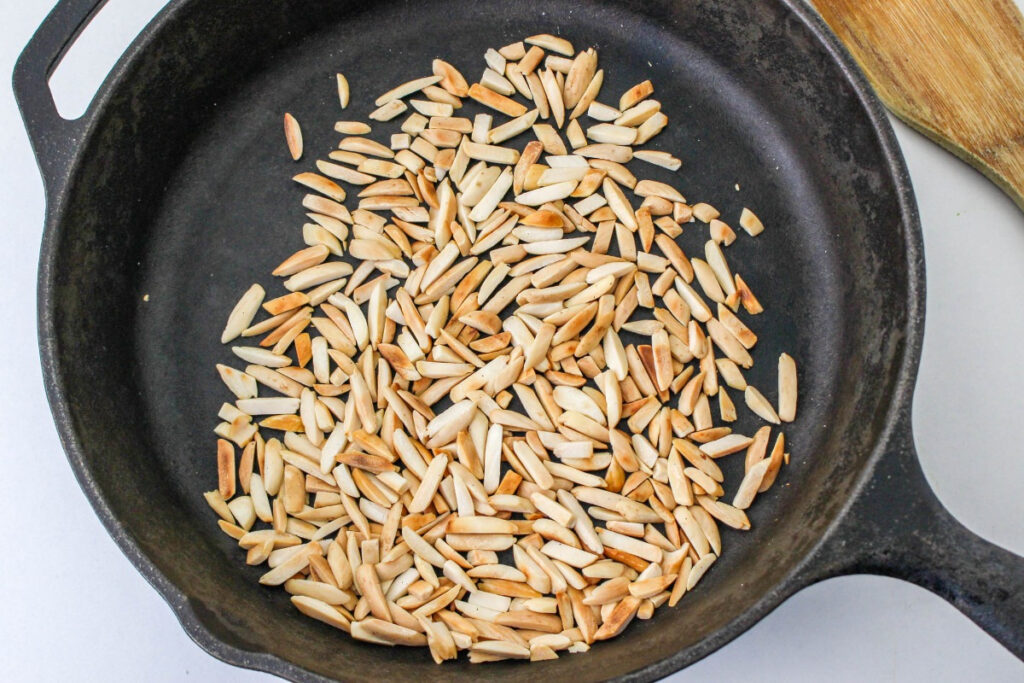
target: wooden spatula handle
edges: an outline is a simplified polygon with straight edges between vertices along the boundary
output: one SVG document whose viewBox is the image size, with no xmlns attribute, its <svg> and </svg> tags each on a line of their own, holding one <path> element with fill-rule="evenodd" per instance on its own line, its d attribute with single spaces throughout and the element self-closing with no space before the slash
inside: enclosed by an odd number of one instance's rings
<svg viewBox="0 0 1024 683">
<path fill-rule="evenodd" d="M 850 50 L 887 106 L 900 118 L 979 169 L 1024 209 L 1024 19 L 1012 0 L 813 0 L 821 15 Z"/>
</svg>

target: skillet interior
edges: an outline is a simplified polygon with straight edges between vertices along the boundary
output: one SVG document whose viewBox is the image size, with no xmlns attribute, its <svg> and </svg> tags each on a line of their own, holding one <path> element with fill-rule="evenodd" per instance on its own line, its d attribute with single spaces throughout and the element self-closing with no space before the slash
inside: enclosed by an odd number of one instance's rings
<svg viewBox="0 0 1024 683">
<path fill-rule="evenodd" d="M 567 673 L 586 680 L 623 675 L 684 650 L 684 654 L 641 675 L 658 676 L 708 653 L 779 602 L 796 587 L 785 583 L 835 519 L 881 431 L 905 340 L 908 290 L 907 241 L 894 181 L 865 107 L 839 66 L 801 21 L 780 0 L 627 3 L 555 2 L 536 7 L 506 2 L 356 3 L 321 1 L 214 3 L 176 2 L 130 52 L 101 93 L 102 112 L 86 140 L 42 270 L 44 355 L 52 355 L 53 393 L 69 419 L 64 431 L 84 482 L 119 542 L 170 599 L 194 636 L 217 655 L 248 666 L 271 667 L 268 652 L 316 674 L 352 678 L 458 678 L 478 674 L 524 680 Z M 425 652 L 366 646 L 296 614 L 281 591 L 261 589 L 234 544 L 219 532 L 199 493 L 215 487 L 212 419 L 226 395 L 212 364 L 234 359 L 217 341 L 227 312 L 241 291 L 301 244 L 301 190 L 288 180 L 300 167 L 286 158 L 280 127 L 281 112 L 292 111 L 304 125 L 307 154 L 301 169 L 338 142 L 330 124 L 341 117 L 332 85 L 335 70 L 347 73 L 355 91 L 349 117 L 364 117 L 377 93 L 426 71 L 433 56 L 447 57 L 472 79 L 482 68 L 482 51 L 537 32 L 562 33 L 578 46 L 595 45 L 606 73 L 603 101 L 611 103 L 627 86 L 650 77 L 672 123 L 650 146 L 671 151 L 685 161 L 676 183 L 691 201 L 712 201 L 735 226 L 743 205 L 758 211 L 768 229 L 757 241 L 742 236 L 727 254 L 769 309 L 751 324 L 761 338 L 748 379 L 774 399 L 775 360 L 782 349 L 794 354 L 801 366 L 801 419 L 786 431 L 794 458 L 777 487 L 751 510 L 752 533 L 724 532 L 726 552 L 693 595 L 588 654 L 526 667 L 505 663 L 472 670 L 464 663 L 435 668 Z M 707 232 L 693 223 L 680 239 L 687 253 L 699 253 Z M 638 173 L 668 181 L 671 176 L 634 161 Z M 737 462 L 726 464 L 728 480 L 738 481 Z M 742 418 L 736 428 L 749 434 L 756 423 Z M 277 667 L 278 674 L 303 675 L 299 668 Z"/>
</svg>

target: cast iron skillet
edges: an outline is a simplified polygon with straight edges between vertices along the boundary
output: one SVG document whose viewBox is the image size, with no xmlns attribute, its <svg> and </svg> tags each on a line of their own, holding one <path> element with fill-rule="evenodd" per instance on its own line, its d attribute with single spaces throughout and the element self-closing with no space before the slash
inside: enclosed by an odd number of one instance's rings
<svg viewBox="0 0 1024 683">
<path fill-rule="evenodd" d="M 1018 656 L 1024 656 L 1024 560 L 975 536 L 950 516 L 931 492 L 916 459 L 910 427 L 910 402 L 921 343 L 924 288 L 921 234 L 907 173 L 883 111 L 849 58 L 816 17 L 797 0 L 572 2 L 340 2 L 336 0 L 175 1 L 134 41 L 81 120 L 60 119 L 47 89 L 47 76 L 103 0 L 63 0 L 48 17 L 17 63 L 13 84 L 45 179 L 48 208 L 39 275 L 40 346 L 49 400 L 71 464 L 94 508 L 125 553 L 172 606 L 185 629 L 203 648 L 229 662 L 295 679 L 465 680 L 478 675 L 521 681 L 549 678 L 652 680 L 692 663 L 737 636 L 803 586 L 841 573 L 870 572 L 905 578 L 942 595 Z M 652 146 L 676 152 L 686 163 L 677 181 L 691 198 L 713 198 L 728 217 L 749 204 L 769 227 L 759 240 L 740 239 L 729 252 L 770 310 L 755 321 L 762 339 L 751 381 L 771 389 L 778 351 L 789 350 L 801 363 L 801 417 L 786 430 L 795 460 L 752 511 L 753 532 L 725 534 L 726 552 L 695 593 L 586 655 L 531 665 L 433 665 L 424 651 L 363 645 L 296 613 L 280 591 L 261 589 L 233 543 L 218 531 L 199 494 L 215 485 L 210 421 L 225 394 L 212 365 L 231 357 L 217 342 L 225 314 L 255 273 L 267 273 L 298 238 L 300 190 L 287 180 L 298 167 L 286 158 L 280 125 L 282 111 L 291 111 L 303 122 L 312 155 L 337 143 L 330 124 L 340 116 L 331 84 L 335 70 L 346 71 L 355 88 L 351 114 L 365 117 L 376 94 L 426 69 L 430 57 L 444 55 L 475 77 L 484 48 L 548 30 L 598 48 L 612 95 L 649 75 L 674 124 Z M 693 225 L 681 239 L 686 249 L 700 248 L 701 229 Z"/>
</svg>

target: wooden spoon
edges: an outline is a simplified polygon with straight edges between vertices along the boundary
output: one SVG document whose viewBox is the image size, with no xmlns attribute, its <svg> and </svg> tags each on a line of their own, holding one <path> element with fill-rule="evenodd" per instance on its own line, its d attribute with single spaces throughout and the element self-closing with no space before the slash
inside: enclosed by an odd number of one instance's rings
<svg viewBox="0 0 1024 683">
<path fill-rule="evenodd" d="M 1012 0 L 811 0 L 822 16 L 845 44 L 868 77 L 881 99 L 898 117 L 980 170 L 1024 209 L 1024 18 Z"/>
</svg>

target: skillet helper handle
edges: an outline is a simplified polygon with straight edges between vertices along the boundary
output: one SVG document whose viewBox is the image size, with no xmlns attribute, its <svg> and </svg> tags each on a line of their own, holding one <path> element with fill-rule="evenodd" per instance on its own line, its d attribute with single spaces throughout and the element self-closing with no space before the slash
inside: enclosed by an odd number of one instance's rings
<svg viewBox="0 0 1024 683">
<path fill-rule="evenodd" d="M 855 498 L 835 535 L 826 545 L 817 568 L 821 577 L 858 573 L 880 574 L 907 580 L 943 597 L 1019 658 L 1024 660 L 1024 558 L 983 539 L 965 527 L 946 510 L 928 484 L 916 454 L 908 409 L 896 424 L 888 448 Z"/>
<path fill-rule="evenodd" d="M 58 113 L 48 83 L 50 77 L 71 45 L 100 9 L 106 4 L 107 0 L 60 0 L 43 22 L 19 57 L 13 73 L 13 89 L 49 195 L 64 183 L 62 183 L 81 132 L 85 129 L 90 112 L 75 120 L 67 120 Z"/>
<path fill-rule="evenodd" d="M 818 11 L 850 51 L 887 107 L 904 121 L 981 171 L 1024 210 L 1024 20 L 1015 0 L 945 0 L 941 1 L 897 0 L 867 2 L 863 0 L 812 0 Z"/>
</svg>

